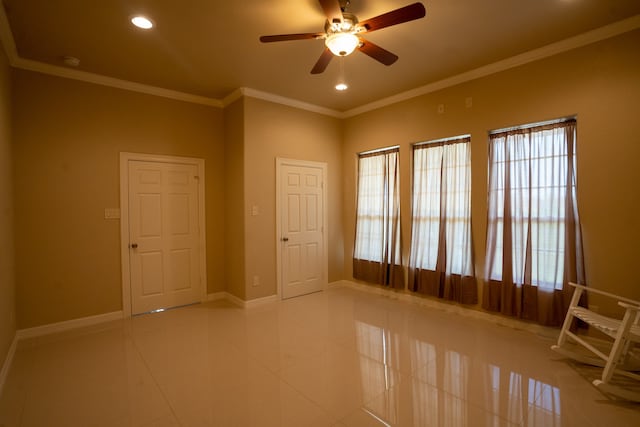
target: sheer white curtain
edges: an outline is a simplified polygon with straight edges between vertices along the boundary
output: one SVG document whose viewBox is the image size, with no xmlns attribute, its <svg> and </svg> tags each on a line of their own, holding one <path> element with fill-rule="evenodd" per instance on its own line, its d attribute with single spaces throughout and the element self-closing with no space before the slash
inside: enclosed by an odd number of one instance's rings
<svg viewBox="0 0 640 427">
<path fill-rule="evenodd" d="M 472 252 L 471 213 L 470 203 L 471 187 L 470 137 L 465 137 L 440 142 L 414 145 L 413 154 L 412 236 L 409 266 L 409 288 L 414 291 L 472 304 L 477 302 L 477 284 L 475 278 Z"/>
<path fill-rule="evenodd" d="M 576 121 L 572 119 L 533 127 L 508 130 L 490 135 L 489 195 L 487 240 L 486 279 L 483 306 L 488 309 L 550 325 L 560 324 L 568 307 L 570 292 L 566 287 L 569 281 L 584 283 L 584 273 L 582 245 L 576 198 Z"/>
<path fill-rule="evenodd" d="M 404 287 L 400 250 L 400 211 L 399 194 L 398 147 L 386 150 L 362 154 L 358 157 L 358 175 L 356 233 L 353 260 L 353 276 L 357 279 L 398 288 Z"/>
</svg>

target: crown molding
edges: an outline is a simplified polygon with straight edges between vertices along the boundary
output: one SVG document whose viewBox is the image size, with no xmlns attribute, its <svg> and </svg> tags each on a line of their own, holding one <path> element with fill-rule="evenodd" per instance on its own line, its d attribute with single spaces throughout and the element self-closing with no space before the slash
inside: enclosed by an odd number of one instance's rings
<svg viewBox="0 0 640 427">
<path fill-rule="evenodd" d="M 243 92 L 242 88 L 237 88 L 239 89 L 236 89 L 224 98 L 223 98 L 222 102 L 223 108 L 227 108 L 226 107 L 242 97 L 243 96 Z"/>
<path fill-rule="evenodd" d="M 245 87 L 238 88 L 221 100 L 143 84 L 35 61 L 21 58 L 18 53 L 9 23 L 4 8 L 0 6 L 0 40 L 11 66 L 18 68 L 71 79 L 187 102 L 220 108 L 224 108 L 243 96 L 255 98 L 337 118 L 344 119 L 473 80 L 493 74 L 619 35 L 640 28 L 640 14 L 582 34 L 481 67 L 435 82 L 388 97 L 345 111 L 340 111 L 262 91 Z"/>
<path fill-rule="evenodd" d="M 222 108 L 224 104 L 220 100 L 134 82 L 64 67 L 44 63 L 37 61 L 21 58 L 18 53 L 16 46 L 4 7 L 0 6 L 0 40 L 11 66 L 17 68 L 70 79 L 147 94 L 192 103 Z"/>
<path fill-rule="evenodd" d="M 282 105 L 289 106 L 294 108 L 313 112 L 338 118 L 343 118 L 343 113 L 339 111 L 319 106 L 294 99 L 246 87 L 242 87 L 235 90 L 224 98 L 222 101 L 223 109 L 242 97 L 247 97 L 264 100 Z"/>
<path fill-rule="evenodd" d="M 325 115 L 337 118 L 344 118 L 344 113 L 337 110 L 335 110 L 294 99 L 285 97 L 254 89 L 244 87 L 239 89 L 242 95 L 267 101 L 284 105 Z"/>
<path fill-rule="evenodd" d="M 342 113 L 342 118 L 349 118 L 367 112 L 450 87 L 513 68 L 594 43 L 640 28 L 640 14 L 624 20 L 554 43 L 481 67 L 432 83 L 360 106 Z"/>
<path fill-rule="evenodd" d="M 222 108 L 223 104 L 220 100 L 144 84 L 138 83 L 74 69 L 67 68 L 21 58 L 17 58 L 13 65 L 17 68 L 70 79 L 141 93 L 192 103 Z"/>
</svg>

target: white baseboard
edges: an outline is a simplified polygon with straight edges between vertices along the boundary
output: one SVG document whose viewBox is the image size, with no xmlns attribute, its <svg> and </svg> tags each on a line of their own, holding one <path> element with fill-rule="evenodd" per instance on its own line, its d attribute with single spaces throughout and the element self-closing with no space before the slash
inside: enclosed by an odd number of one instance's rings
<svg viewBox="0 0 640 427">
<path fill-rule="evenodd" d="M 327 289 L 345 287 L 404 301 L 430 308 L 436 309 L 517 329 L 525 330 L 547 338 L 555 338 L 559 332 L 555 329 L 520 321 L 516 319 L 510 319 L 485 312 L 412 294 L 406 291 L 394 291 L 375 286 L 368 285 L 347 280 L 339 280 L 328 284 Z M 24 339 L 31 338 L 111 321 L 122 319 L 124 315 L 122 311 L 108 313 L 60 322 L 16 331 L 16 333 L 0 371 L 0 393 L 1 393 L 14 357 L 18 341 Z M 279 296 L 275 295 L 246 301 L 228 292 L 215 292 L 207 295 L 206 301 L 226 300 L 242 308 L 249 308 L 279 301 Z"/>
<path fill-rule="evenodd" d="M 340 280 L 336 281 L 328 283 L 327 289 L 330 289 L 336 287 L 340 287 L 351 286 L 349 285 L 354 284 L 356 283 L 346 280 Z"/>
<path fill-rule="evenodd" d="M 93 325 L 110 321 L 124 319 L 124 314 L 122 310 L 114 312 L 91 316 L 29 328 L 17 330 L 14 341 L 41 336 L 45 335 Z M 225 299 L 243 308 L 246 308 L 273 302 L 278 301 L 278 296 L 276 295 L 245 301 L 227 292 L 216 292 L 207 294 L 206 301 L 213 301 Z"/>
<path fill-rule="evenodd" d="M 18 338 L 16 333 L 13 340 L 8 352 L 2 365 L 2 369 L 0 371 L 0 393 L 1 395 L 8 375 L 9 370 L 12 364 L 16 349 Z"/>
<path fill-rule="evenodd" d="M 206 301 L 205 299 L 206 302 L 215 301 L 219 300 L 226 299 L 227 293 L 225 292 L 214 292 L 216 293 L 211 293 L 207 294 Z"/>
<path fill-rule="evenodd" d="M 249 300 L 244 300 L 230 293 L 225 292 L 225 299 L 234 304 L 242 308 L 249 308 L 266 304 L 276 302 L 279 300 L 277 295 L 273 295 L 266 297 Z"/>
<path fill-rule="evenodd" d="M 523 330 L 533 333 L 541 337 L 549 339 L 556 339 L 559 332 L 557 328 L 548 327 L 515 319 L 509 318 L 472 308 L 468 308 L 451 302 L 444 302 L 429 297 L 425 297 L 405 291 L 395 291 L 379 287 L 379 286 L 363 284 L 347 280 L 340 280 L 329 285 L 332 287 L 347 287 L 415 304 L 422 306 L 447 312 L 463 316 L 477 320 L 487 321 L 495 324 L 512 328 L 512 329 Z"/>
<path fill-rule="evenodd" d="M 114 312 L 91 316 L 45 325 L 25 329 L 17 330 L 16 335 L 17 339 L 22 339 L 31 338 L 78 328 L 97 324 L 110 321 L 123 319 L 123 310 Z"/>
<path fill-rule="evenodd" d="M 244 306 L 245 308 L 249 308 L 262 305 L 279 301 L 278 295 L 274 295 L 276 294 L 270 296 L 244 301 Z"/>
<path fill-rule="evenodd" d="M 245 300 L 243 300 L 240 298 L 230 293 L 226 292 L 224 292 L 224 298 L 228 301 L 237 306 L 240 307 L 244 308 L 245 304 Z"/>
</svg>

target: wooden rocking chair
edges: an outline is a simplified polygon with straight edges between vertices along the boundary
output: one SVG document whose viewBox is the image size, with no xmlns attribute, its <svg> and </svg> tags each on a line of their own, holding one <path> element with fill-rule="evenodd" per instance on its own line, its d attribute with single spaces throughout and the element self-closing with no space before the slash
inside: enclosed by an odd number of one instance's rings
<svg viewBox="0 0 640 427">
<path fill-rule="evenodd" d="M 633 380 L 640 381 L 640 376 L 636 371 L 640 370 L 639 360 L 634 361 L 633 348 L 635 344 L 640 343 L 640 302 L 595 289 L 571 283 L 575 290 L 556 345 L 551 347 L 554 351 L 585 364 L 603 367 L 601 379 L 594 380 L 593 384 L 602 391 L 628 400 L 640 402 L 640 389 L 619 386 L 611 383 L 612 378 L 614 373 L 622 375 Z M 578 305 L 580 298 L 584 292 L 606 296 L 615 299 L 619 305 L 626 310 L 622 319 L 611 318 L 597 313 Z M 581 337 L 570 330 L 574 318 L 578 318 L 607 336 L 613 340 L 607 346 L 608 350 L 601 351 L 594 344 L 587 341 L 585 337 Z M 585 355 L 569 348 L 567 344 L 567 337 L 589 350 L 590 354 Z"/>
</svg>

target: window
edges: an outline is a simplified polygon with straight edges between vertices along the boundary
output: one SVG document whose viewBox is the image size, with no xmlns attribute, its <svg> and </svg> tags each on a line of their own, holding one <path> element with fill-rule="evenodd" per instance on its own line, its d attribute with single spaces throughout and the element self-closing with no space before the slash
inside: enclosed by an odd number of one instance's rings
<svg viewBox="0 0 640 427">
<path fill-rule="evenodd" d="M 353 259 L 354 278 L 370 282 L 402 288 L 403 284 L 400 249 L 400 220 L 398 154 L 398 146 L 390 149 L 360 154 L 358 158 L 358 172 L 356 234 Z"/>
<path fill-rule="evenodd" d="M 416 144 L 413 148 L 412 238 L 409 267 L 410 277 L 409 281 L 411 290 L 468 303 L 477 303 L 477 287 L 474 275 L 470 216 L 471 178 L 470 151 L 470 137 L 466 136 L 423 144 Z"/>
<path fill-rule="evenodd" d="M 576 198 L 576 120 L 568 119 L 490 133 L 489 192 L 486 272 L 489 287 L 485 307 L 548 324 L 558 324 L 564 317 L 562 297 L 553 303 L 553 297 L 540 296 L 539 292 L 551 293 L 562 292 L 569 281 L 583 283 L 582 248 Z"/>
</svg>

